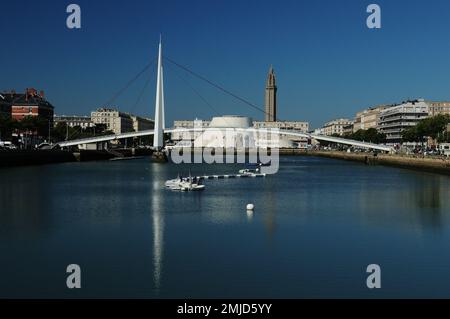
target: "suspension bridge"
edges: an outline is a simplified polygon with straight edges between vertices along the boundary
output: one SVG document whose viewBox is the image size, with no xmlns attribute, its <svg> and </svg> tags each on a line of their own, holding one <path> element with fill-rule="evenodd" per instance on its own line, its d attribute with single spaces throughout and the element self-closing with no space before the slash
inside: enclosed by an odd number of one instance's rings
<svg viewBox="0 0 450 319">
<path fill-rule="evenodd" d="M 68 147 L 86 144 L 91 144 L 131 138 L 147 136 L 153 136 L 153 148 L 161 151 L 164 147 L 164 133 L 191 133 L 215 130 L 213 127 L 199 128 L 166 128 L 165 123 L 165 112 L 164 89 L 162 43 L 160 38 L 158 50 L 157 70 L 156 94 L 154 124 L 154 130 L 144 130 L 140 131 L 106 135 L 58 142 L 56 145 L 60 147 Z M 237 128 L 233 127 L 227 128 L 222 127 L 216 129 L 221 131 L 229 129 L 238 132 L 263 134 L 267 135 L 275 133 L 284 136 L 295 138 L 303 138 L 347 145 L 355 147 L 375 150 L 387 152 L 391 152 L 394 150 L 389 146 L 353 140 L 340 137 L 329 136 L 281 129 L 275 130 L 260 128 Z M 200 75 L 170 59 L 165 57 L 164 59 L 194 76 L 206 82 L 225 93 L 244 103 L 253 108 L 265 113 L 265 111 L 243 98 L 231 92 Z"/>
</svg>

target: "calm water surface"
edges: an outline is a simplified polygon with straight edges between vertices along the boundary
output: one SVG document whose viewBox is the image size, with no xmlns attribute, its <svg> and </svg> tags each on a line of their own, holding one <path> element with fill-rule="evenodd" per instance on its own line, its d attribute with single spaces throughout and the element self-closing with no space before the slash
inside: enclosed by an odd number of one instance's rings
<svg viewBox="0 0 450 319">
<path fill-rule="evenodd" d="M 206 181 L 207 189 L 201 193 L 180 193 L 164 189 L 164 180 L 176 177 L 178 172 L 201 174 L 235 173 L 241 167 L 236 165 L 197 165 L 151 164 L 148 158 L 134 161 L 76 163 L 0 170 L 0 297 L 103 297 L 140 298 L 249 297 L 260 298 L 363 297 L 450 297 L 450 177 L 328 159 L 301 157 L 282 157 L 279 174 L 262 179 L 246 179 Z M 382 289 L 371 291 L 366 288 L 366 266 L 373 263 L 380 264 L 382 271 Z M 66 265 L 79 264 L 82 270 L 82 289 L 70 290 L 66 288 Z M 256 208 L 253 214 L 246 214 L 246 203 L 254 203 Z"/>
</svg>

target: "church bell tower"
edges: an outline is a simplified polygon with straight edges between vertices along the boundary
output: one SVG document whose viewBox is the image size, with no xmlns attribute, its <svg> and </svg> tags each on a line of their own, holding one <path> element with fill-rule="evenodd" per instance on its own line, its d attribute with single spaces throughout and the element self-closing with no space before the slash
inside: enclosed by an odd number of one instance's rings
<svg viewBox="0 0 450 319">
<path fill-rule="evenodd" d="M 276 113 L 277 111 L 277 89 L 274 71 L 271 65 L 269 72 L 266 85 L 265 94 L 265 122 L 275 122 L 277 119 Z"/>
</svg>

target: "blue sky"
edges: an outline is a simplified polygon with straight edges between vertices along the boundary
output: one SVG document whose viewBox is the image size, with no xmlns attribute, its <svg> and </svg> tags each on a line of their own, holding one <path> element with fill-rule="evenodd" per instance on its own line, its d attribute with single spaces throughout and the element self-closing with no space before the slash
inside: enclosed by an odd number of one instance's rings
<svg viewBox="0 0 450 319">
<path fill-rule="evenodd" d="M 2 3 L 0 26 L 3 35 L 0 53 L 0 90 L 15 89 L 22 92 L 27 86 L 45 90 L 47 98 L 55 105 L 57 114 L 86 114 L 104 104 L 156 56 L 159 33 L 163 35 L 165 55 L 263 108 L 265 79 L 270 65 L 274 66 L 278 83 L 278 117 L 283 120 L 308 120 L 314 128 L 335 117 L 352 117 L 356 111 L 374 105 L 421 97 L 432 100 L 450 100 L 450 2 L 445 0 L 419 1 L 367 1 L 359 0 L 325 1 L 205 0 L 123 1 L 79 0 L 67 1 L 55 0 L 31 1 L 17 0 Z M 246 115 L 262 120 L 263 114 L 241 103 L 172 66 L 165 66 L 166 115 L 168 126 L 175 119 L 210 118 L 218 113 Z M 153 66 L 111 105 L 122 110 L 153 117 L 156 74 Z M 382 11 L 382 29 L 372 31 L 366 27 L 366 6 L 371 3 L 380 4 Z M 69 30 L 66 26 L 66 6 L 71 3 L 80 4 L 82 12 L 82 30 Z M 201 94 L 214 108 L 209 107 L 190 87 Z"/>
</svg>

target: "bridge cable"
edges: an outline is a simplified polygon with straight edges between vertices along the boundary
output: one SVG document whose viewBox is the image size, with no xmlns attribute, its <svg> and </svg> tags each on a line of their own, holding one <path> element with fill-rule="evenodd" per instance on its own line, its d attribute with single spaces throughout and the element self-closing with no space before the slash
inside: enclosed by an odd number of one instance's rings
<svg viewBox="0 0 450 319">
<path fill-rule="evenodd" d="M 180 68 L 197 78 L 207 83 L 225 93 L 244 103 L 253 108 L 265 114 L 269 114 L 263 109 L 245 99 L 230 91 L 224 88 L 220 85 L 215 83 L 203 76 L 193 71 L 187 67 L 180 64 L 165 56 L 164 55 L 164 59 L 176 66 Z"/>
<path fill-rule="evenodd" d="M 186 84 L 209 108 L 211 108 L 216 115 L 220 115 L 220 112 L 209 102 L 201 95 L 199 91 L 194 88 L 188 81 L 187 79 L 180 75 L 175 72 L 173 73 Z M 174 70 L 172 66 L 169 64 L 168 63 L 169 69 Z"/>
<path fill-rule="evenodd" d="M 166 64 L 169 66 L 169 69 L 174 70 L 174 74 L 180 79 L 197 95 L 208 107 L 212 109 L 216 116 L 220 116 L 223 114 L 222 113 L 218 111 L 218 109 L 211 104 L 205 97 L 200 94 L 200 92 L 193 87 L 186 78 L 175 72 L 175 70 L 170 64 Z M 224 119 L 225 122 L 232 127 L 232 125 L 228 120 Z"/>
<path fill-rule="evenodd" d="M 149 84 L 152 79 L 153 72 L 156 67 L 156 64 L 153 64 L 153 66 L 149 76 L 146 81 L 142 89 L 141 90 L 140 94 L 139 94 L 137 99 L 133 105 L 131 107 L 129 112 L 131 113 L 135 110 L 134 109 L 138 104 L 141 100 L 143 95 L 146 91 L 147 88 Z"/>
<path fill-rule="evenodd" d="M 140 76 L 145 73 L 155 61 L 157 59 L 154 59 L 149 63 L 140 71 L 129 81 L 128 81 L 126 85 L 114 94 L 111 99 L 110 99 L 104 104 L 102 104 L 106 107 L 107 107 L 112 104 L 115 100 L 127 90 Z"/>
</svg>

